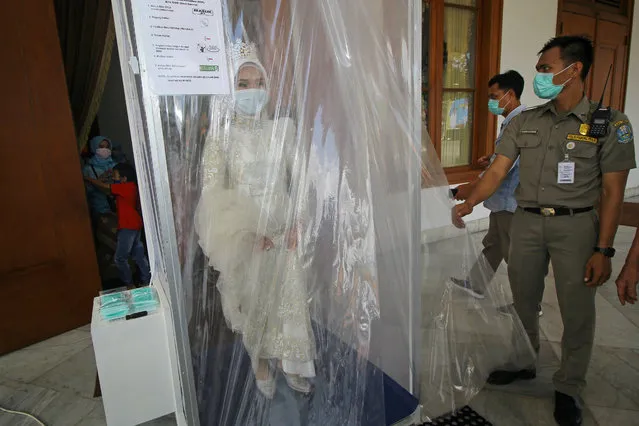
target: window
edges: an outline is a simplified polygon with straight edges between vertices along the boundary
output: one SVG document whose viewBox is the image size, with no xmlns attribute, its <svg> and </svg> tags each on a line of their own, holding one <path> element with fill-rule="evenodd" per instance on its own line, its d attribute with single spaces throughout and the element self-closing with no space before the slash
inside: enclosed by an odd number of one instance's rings
<svg viewBox="0 0 639 426">
<path fill-rule="evenodd" d="M 472 110 L 475 96 L 475 76 L 476 60 L 475 56 L 477 19 L 474 4 L 468 9 L 444 4 L 444 63 L 442 83 L 443 87 L 442 115 L 441 120 L 441 147 L 440 154 L 443 167 L 449 167 L 470 165 L 472 160 L 471 155 L 473 114 L 468 112 Z M 471 4 L 475 1 L 466 1 Z"/>
<path fill-rule="evenodd" d="M 422 37 L 423 51 L 422 78 L 426 125 L 449 179 L 453 183 L 469 180 L 479 172 L 476 165 L 478 158 L 492 151 L 495 135 L 496 119 L 487 112 L 487 81 L 499 71 L 499 62 L 501 35 L 502 0 L 424 0 Z"/>
</svg>

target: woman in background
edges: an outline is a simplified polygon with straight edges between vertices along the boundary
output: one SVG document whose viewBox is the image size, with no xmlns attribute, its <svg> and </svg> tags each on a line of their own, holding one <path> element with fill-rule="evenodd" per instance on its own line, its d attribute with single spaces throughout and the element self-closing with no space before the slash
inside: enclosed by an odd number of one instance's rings
<svg viewBox="0 0 639 426">
<path fill-rule="evenodd" d="M 89 141 L 89 145 L 91 156 L 83 168 L 83 177 L 98 180 L 105 184 L 111 184 L 113 180 L 113 174 L 112 169 L 117 163 L 112 157 L 112 144 L 109 138 L 102 136 L 96 136 Z M 103 217 L 104 215 L 114 213 L 107 195 L 89 184 L 87 187 L 87 196 L 92 218 L 95 219 Z"/>
</svg>

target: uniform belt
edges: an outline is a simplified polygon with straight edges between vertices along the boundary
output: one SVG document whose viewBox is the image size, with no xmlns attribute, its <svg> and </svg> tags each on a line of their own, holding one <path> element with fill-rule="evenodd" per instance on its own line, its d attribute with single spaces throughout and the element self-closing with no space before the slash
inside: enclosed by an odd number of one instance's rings
<svg viewBox="0 0 639 426">
<path fill-rule="evenodd" d="M 572 215 L 587 212 L 593 210 L 593 207 L 577 208 L 573 209 L 569 208 L 549 208 L 523 208 L 524 211 L 540 215 L 547 217 L 558 216 Z"/>
</svg>

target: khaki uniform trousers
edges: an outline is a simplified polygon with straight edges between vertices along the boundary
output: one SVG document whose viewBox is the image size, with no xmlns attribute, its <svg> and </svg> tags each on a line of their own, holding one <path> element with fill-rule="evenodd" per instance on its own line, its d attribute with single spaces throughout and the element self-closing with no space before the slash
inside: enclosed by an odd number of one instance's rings
<svg viewBox="0 0 639 426">
<path fill-rule="evenodd" d="M 546 217 L 519 209 L 514 215 L 511 232 L 511 248 L 508 268 L 515 309 L 521 320 L 534 349 L 539 352 L 539 319 L 536 306 L 543 294 L 545 273 L 550 259 L 554 270 L 557 296 L 564 328 L 561 346 L 562 350 L 561 365 L 552 380 L 557 391 L 573 396 L 579 396 L 586 384 L 586 376 L 591 356 L 595 330 L 595 288 L 587 287 L 584 282 L 586 264 L 592 255 L 597 242 L 599 226 L 597 213 L 593 211 L 565 216 Z"/>
<path fill-rule="evenodd" d="M 491 212 L 489 218 L 489 228 L 485 237 L 482 242 L 484 247 L 482 254 L 485 261 L 480 257 L 471 270 L 470 275 L 470 279 L 473 286 L 480 289 L 486 288 L 494 276 L 495 271 L 497 270 L 503 259 L 508 263 L 509 258 L 510 236 L 513 213 L 506 211 Z M 486 261 L 490 268 L 485 266 Z"/>
</svg>

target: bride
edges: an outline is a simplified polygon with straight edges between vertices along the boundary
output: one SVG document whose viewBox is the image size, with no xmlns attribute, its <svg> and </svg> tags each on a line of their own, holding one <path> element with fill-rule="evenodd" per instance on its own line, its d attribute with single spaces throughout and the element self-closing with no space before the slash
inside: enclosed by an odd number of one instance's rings
<svg viewBox="0 0 639 426">
<path fill-rule="evenodd" d="M 221 272 L 217 286 L 221 296 L 223 310 L 230 327 L 242 336 L 243 342 L 250 357 L 258 389 L 268 398 L 275 396 L 276 370 L 282 370 L 289 386 L 298 392 L 309 393 L 311 388 L 308 378 L 315 377 L 315 346 L 309 311 L 305 272 L 301 266 L 298 229 L 304 218 L 289 192 L 299 178 L 292 165 L 295 160 L 295 126 L 291 118 L 269 119 L 265 110 L 269 97 L 266 72 L 259 60 L 254 45 L 238 42 L 233 49 L 235 77 L 233 115 L 229 128 L 213 128 L 207 138 L 202 161 L 203 187 L 196 211 L 196 230 L 200 245 L 209 260 L 209 264 Z"/>
</svg>

